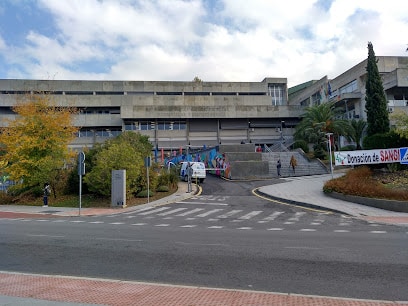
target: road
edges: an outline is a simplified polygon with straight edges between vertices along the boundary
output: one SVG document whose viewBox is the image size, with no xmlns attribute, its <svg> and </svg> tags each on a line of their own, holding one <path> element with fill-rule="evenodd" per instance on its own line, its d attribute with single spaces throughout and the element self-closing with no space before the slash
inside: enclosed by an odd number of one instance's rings
<svg viewBox="0 0 408 306">
<path fill-rule="evenodd" d="M 203 194 L 182 202 L 160 207 L 108 216 L 49 219 L 0 219 L 0 270 L 122 279 L 176 284 L 245 289 L 329 296 L 390 300 L 408 300 L 408 237 L 406 228 L 369 223 L 337 214 L 328 214 L 275 203 L 252 195 L 251 190 L 259 185 L 278 182 L 226 182 L 210 177 L 203 185 Z"/>
</svg>

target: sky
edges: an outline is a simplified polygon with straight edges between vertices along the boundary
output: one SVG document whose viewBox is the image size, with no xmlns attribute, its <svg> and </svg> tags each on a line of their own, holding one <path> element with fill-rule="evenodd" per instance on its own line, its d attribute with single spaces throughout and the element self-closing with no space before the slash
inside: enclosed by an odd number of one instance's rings
<svg viewBox="0 0 408 306">
<path fill-rule="evenodd" d="M 266 77 L 287 78 L 289 87 L 314 79 L 318 80 L 325 76 L 332 79 L 366 59 L 368 55 L 367 43 L 371 40 L 376 56 L 408 56 L 408 0 L 196 0 L 0 0 L 0 79 L 91 80 L 178 81 L 192 81 L 197 75 L 202 81 L 260 82 Z"/>
</svg>

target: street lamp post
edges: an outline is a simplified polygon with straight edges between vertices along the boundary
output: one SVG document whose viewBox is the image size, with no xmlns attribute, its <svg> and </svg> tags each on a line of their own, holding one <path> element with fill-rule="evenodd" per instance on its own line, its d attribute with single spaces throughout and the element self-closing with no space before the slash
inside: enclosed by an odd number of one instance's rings
<svg viewBox="0 0 408 306">
<path fill-rule="evenodd" d="M 330 170 L 332 178 L 333 180 L 333 170 L 332 159 L 331 142 L 331 135 L 332 137 L 333 133 L 326 133 L 326 135 L 328 138 L 329 154 L 330 166 Z"/>
<path fill-rule="evenodd" d="M 283 126 L 285 122 L 286 121 L 281 121 L 281 126 L 280 130 L 281 138 L 281 143 L 283 143 Z"/>
</svg>

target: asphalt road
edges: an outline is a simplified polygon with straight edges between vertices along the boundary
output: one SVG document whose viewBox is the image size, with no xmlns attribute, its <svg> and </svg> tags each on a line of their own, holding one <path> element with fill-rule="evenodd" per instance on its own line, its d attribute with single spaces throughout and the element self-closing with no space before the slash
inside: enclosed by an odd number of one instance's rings
<svg viewBox="0 0 408 306">
<path fill-rule="evenodd" d="M 57 219 L 0 219 L 0 270 L 11 271 L 109 278 L 190 285 L 258 290 L 277 292 L 388 300 L 408 300 L 408 236 L 404 228 L 368 223 L 335 214 L 325 214 L 270 202 L 252 195 L 251 189 L 266 182 L 249 182 L 231 183 L 209 177 L 203 185 L 204 191 L 202 195 L 183 202 L 135 213 L 121 214 L 114 216 L 61 218 Z"/>
</svg>

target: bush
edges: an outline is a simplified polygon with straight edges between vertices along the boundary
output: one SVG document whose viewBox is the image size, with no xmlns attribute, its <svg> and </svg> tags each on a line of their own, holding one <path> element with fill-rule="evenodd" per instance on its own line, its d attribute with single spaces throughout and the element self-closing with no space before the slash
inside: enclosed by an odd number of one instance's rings
<svg viewBox="0 0 408 306">
<path fill-rule="evenodd" d="M 327 193 L 334 192 L 350 195 L 374 198 L 378 198 L 403 201 L 408 201 L 408 191 L 399 189 L 391 189 L 386 187 L 386 185 L 373 178 L 373 172 L 368 166 L 362 166 L 350 170 L 343 176 L 329 181 L 324 184 L 323 191 Z"/>
<path fill-rule="evenodd" d="M 363 145 L 364 149 L 368 150 L 373 149 L 397 148 L 402 147 L 408 147 L 408 139 L 400 137 L 400 136 L 393 131 L 390 132 L 382 134 L 377 134 L 367 137 L 365 137 L 363 141 Z"/>
<path fill-rule="evenodd" d="M 309 152 L 309 148 L 307 142 L 303 140 L 298 140 L 293 144 L 293 147 L 294 149 L 298 148 L 302 149 L 305 153 L 308 153 Z"/>
<path fill-rule="evenodd" d="M 348 146 L 341 147 L 340 151 L 352 151 L 356 150 L 356 146 L 354 145 L 346 145 Z"/>
<path fill-rule="evenodd" d="M 149 189 L 149 194 L 147 190 L 143 190 L 136 194 L 136 197 L 141 198 L 147 198 L 148 196 L 151 197 L 155 194 L 150 190 Z"/>
<path fill-rule="evenodd" d="M 158 192 L 167 192 L 171 189 L 169 187 L 165 185 L 160 185 L 162 186 L 158 186 L 156 190 Z"/>
</svg>

